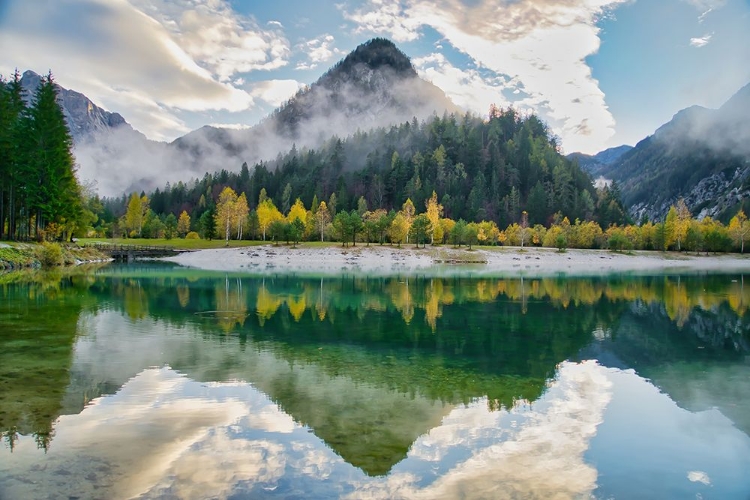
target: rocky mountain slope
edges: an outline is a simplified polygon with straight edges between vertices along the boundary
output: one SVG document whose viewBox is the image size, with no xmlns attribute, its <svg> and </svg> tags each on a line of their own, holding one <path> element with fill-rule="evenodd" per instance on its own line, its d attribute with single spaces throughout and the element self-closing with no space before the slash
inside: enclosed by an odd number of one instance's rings
<svg viewBox="0 0 750 500">
<path fill-rule="evenodd" d="M 671 204 L 683 197 L 694 216 L 710 216 L 724 220 L 729 219 L 744 203 L 745 211 L 750 208 L 750 153 L 750 84 L 740 90 L 720 108 L 716 110 L 695 106 L 680 111 L 671 120 L 612 163 L 598 170 L 599 174 L 619 182 L 625 203 L 636 220 L 646 217 L 652 220 L 663 219 Z"/>
<path fill-rule="evenodd" d="M 84 95 L 78 92 L 64 88 L 58 85 L 58 100 L 63 110 L 72 137 L 75 143 L 80 143 L 90 139 L 95 135 L 99 133 L 122 127 L 133 130 L 120 114 L 109 112 L 99 107 Z M 28 102 L 33 98 L 34 94 L 40 83 L 41 76 L 30 70 L 23 72 L 21 80 L 21 85 L 24 91 L 24 97 Z"/>
</svg>

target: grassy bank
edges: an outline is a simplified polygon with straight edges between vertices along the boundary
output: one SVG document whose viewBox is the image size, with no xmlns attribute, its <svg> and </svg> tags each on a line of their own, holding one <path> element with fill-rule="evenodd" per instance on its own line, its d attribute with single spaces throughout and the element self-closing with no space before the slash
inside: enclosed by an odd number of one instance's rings
<svg viewBox="0 0 750 500">
<path fill-rule="evenodd" d="M 108 259 L 107 255 L 93 248 L 85 248 L 74 245 L 63 245 L 55 243 L 48 244 L 5 242 L 0 244 L 0 270 L 49 267 L 77 264 L 83 262 L 93 262 Z"/>
</svg>

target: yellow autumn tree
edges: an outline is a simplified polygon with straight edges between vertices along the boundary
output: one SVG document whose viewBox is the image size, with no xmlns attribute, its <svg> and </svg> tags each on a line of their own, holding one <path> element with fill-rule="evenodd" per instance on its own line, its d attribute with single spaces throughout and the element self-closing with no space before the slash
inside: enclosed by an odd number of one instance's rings
<svg viewBox="0 0 750 500">
<path fill-rule="evenodd" d="M 410 226 L 402 212 L 398 212 L 394 218 L 388 230 L 389 236 L 392 243 L 397 243 L 400 248 L 402 242 L 406 240 L 408 237 Z"/>
<path fill-rule="evenodd" d="M 676 212 L 676 219 L 674 227 L 674 236 L 677 246 L 677 250 L 681 251 L 682 243 L 685 239 L 692 220 L 690 212 L 683 198 L 680 198 L 675 206 Z"/>
<path fill-rule="evenodd" d="M 324 240 L 324 235 L 326 226 L 331 222 L 331 215 L 329 210 L 325 201 L 321 201 L 317 211 L 315 212 L 316 226 L 317 229 L 320 233 L 322 243 Z"/>
<path fill-rule="evenodd" d="M 228 243 L 235 218 L 235 205 L 238 199 L 234 190 L 229 187 L 225 187 L 220 194 L 216 209 L 215 220 L 216 228 L 223 232 L 227 245 Z"/>
<path fill-rule="evenodd" d="M 190 230 L 191 219 L 188 213 L 183 210 L 179 217 L 177 227 L 177 231 L 180 237 L 184 238 Z"/>
<path fill-rule="evenodd" d="M 736 245 L 740 247 L 741 253 L 744 253 L 744 245 L 745 241 L 748 241 L 750 234 L 750 223 L 748 223 L 748 219 L 743 210 L 740 210 L 730 221 L 728 228 L 730 236 Z"/>
<path fill-rule="evenodd" d="M 256 211 L 258 219 L 258 225 L 262 232 L 262 237 L 265 242 L 266 236 L 266 231 L 274 221 L 283 219 L 283 215 L 281 213 L 276 207 L 270 198 L 267 198 L 259 204 Z"/>
<path fill-rule="evenodd" d="M 303 203 L 300 198 L 297 198 L 295 202 L 291 207 L 287 215 L 287 220 L 289 223 L 293 223 L 295 219 L 300 219 L 304 225 L 307 221 L 307 211 L 305 208 Z"/>
<path fill-rule="evenodd" d="M 409 231 L 411 227 L 415 214 L 416 210 L 414 205 L 410 198 L 407 198 L 406 202 L 402 205 L 402 209 L 399 213 L 403 216 L 404 221 L 406 225 L 406 233 L 405 240 L 408 245 L 409 241 Z"/>
<path fill-rule="evenodd" d="M 245 193 L 243 192 L 237 199 L 234 205 L 233 221 L 233 225 L 236 229 L 237 235 L 237 239 L 241 240 L 243 236 L 243 230 L 249 213 L 249 209 Z"/>
<path fill-rule="evenodd" d="M 443 213 L 443 206 L 438 203 L 436 191 L 433 191 L 431 197 L 425 202 L 426 208 L 426 214 L 431 224 L 432 229 L 431 234 L 431 244 L 435 244 L 436 236 L 438 240 L 442 239 L 442 235 L 443 233 L 441 225 L 439 224 L 440 218 Z"/>
<path fill-rule="evenodd" d="M 141 198 L 135 191 L 130 197 L 125 217 L 125 226 L 129 236 L 140 236 L 142 227 L 143 219 L 142 203 Z"/>
</svg>

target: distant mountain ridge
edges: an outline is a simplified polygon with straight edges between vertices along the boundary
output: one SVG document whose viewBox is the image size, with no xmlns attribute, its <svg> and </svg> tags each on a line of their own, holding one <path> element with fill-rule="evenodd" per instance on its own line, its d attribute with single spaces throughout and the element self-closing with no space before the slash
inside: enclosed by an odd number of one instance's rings
<svg viewBox="0 0 750 500">
<path fill-rule="evenodd" d="M 589 155 L 577 152 L 567 155 L 567 158 L 573 161 L 577 161 L 581 168 L 595 178 L 601 175 L 602 171 L 615 162 L 624 154 L 631 150 L 634 147 L 627 145 L 623 145 L 606 149 L 594 155 Z"/>
<path fill-rule="evenodd" d="M 673 118 L 612 163 L 599 171 L 600 175 L 613 179 L 619 183 L 625 204 L 635 219 L 661 220 L 669 209 L 680 197 L 684 198 L 693 215 L 700 217 L 710 216 L 726 220 L 742 206 L 750 208 L 750 139 L 750 84 L 741 89 L 717 110 L 694 106 L 679 111 Z"/>
</svg>

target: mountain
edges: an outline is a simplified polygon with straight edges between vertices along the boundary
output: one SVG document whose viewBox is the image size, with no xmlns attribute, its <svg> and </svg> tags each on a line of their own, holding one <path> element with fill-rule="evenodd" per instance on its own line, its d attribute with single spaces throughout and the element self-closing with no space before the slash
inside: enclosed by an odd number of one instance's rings
<svg viewBox="0 0 750 500">
<path fill-rule="evenodd" d="M 583 170 L 588 172 L 594 178 L 599 177 L 602 171 L 615 162 L 624 154 L 631 150 L 634 147 L 627 145 L 622 145 L 616 147 L 610 148 L 600 152 L 595 155 L 589 155 L 577 152 L 567 155 L 567 158 L 572 161 L 577 161 L 579 165 Z"/>
<path fill-rule="evenodd" d="M 225 169 L 238 171 L 243 163 L 251 164 L 272 159 L 293 147 L 318 147 L 333 136 L 346 137 L 358 131 L 397 124 L 414 119 L 423 120 L 433 115 L 460 111 L 439 88 L 419 77 L 407 56 L 388 40 L 376 38 L 359 46 L 312 84 L 300 91 L 260 123 L 246 130 L 238 130 L 204 126 L 169 143 L 151 141 L 130 126 L 120 114 L 103 110 L 81 93 L 58 86 L 60 101 L 74 141 L 79 176 L 85 181 L 95 181 L 99 193 L 108 196 L 118 196 L 125 192 L 151 190 L 168 182 L 185 181 Z M 41 79 L 35 72 L 26 71 L 21 82 L 30 97 Z"/>
<path fill-rule="evenodd" d="M 78 167 L 78 175 L 82 181 L 93 184 L 102 194 L 111 195 L 138 188 L 142 184 L 148 184 L 150 175 L 146 171 L 161 159 L 170 157 L 166 144 L 148 140 L 146 136 L 134 129 L 120 114 L 107 111 L 98 106 L 82 93 L 56 85 L 58 93 L 58 101 L 63 111 L 74 145 L 74 154 Z M 21 83 L 27 103 L 32 99 L 42 77 L 29 69 L 22 74 Z M 147 169 L 142 175 L 135 178 L 133 174 L 141 169 Z"/>
<path fill-rule="evenodd" d="M 191 163 L 201 168 L 199 175 L 208 170 L 213 171 L 235 165 L 237 169 L 243 162 L 252 163 L 273 158 L 280 152 L 289 150 L 293 143 L 298 147 L 318 147 L 333 136 L 346 137 L 357 131 L 392 125 L 414 119 L 423 120 L 436 113 L 461 112 L 439 88 L 419 77 L 407 56 L 388 40 L 377 37 L 359 46 L 311 85 L 299 91 L 258 125 L 247 130 L 231 130 L 206 126 L 177 139 L 171 145 L 179 150 L 189 152 Z"/>
<path fill-rule="evenodd" d="M 620 186 L 624 202 L 636 220 L 646 217 L 652 220 L 662 219 L 672 204 L 682 196 L 695 217 L 710 216 L 726 220 L 745 203 L 745 210 L 750 209 L 750 204 L 746 201 L 750 195 L 750 84 L 740 90 L 719 109 L 711 109 L 695 106 L 679 111 L 671 120 L 612 163 L 599 170 L 599 175 L 616 180 Z"/>
<path fill-rule="evenodd" d="M 58 101 L 61 106 L 74 142 L 78 143 L 88 140 L 95 134 L 122 127 L 133 129 L 120 114 L 109 112 L 99 107 L 83 94 L 57 85 L 58 93 Z M 21 80 L 21 85 L 24 91 L 24 98 L 29 102 L 32 98 L 41 81 L 41 76 L 30 70 L 23 72 Z"/>
</svg>

